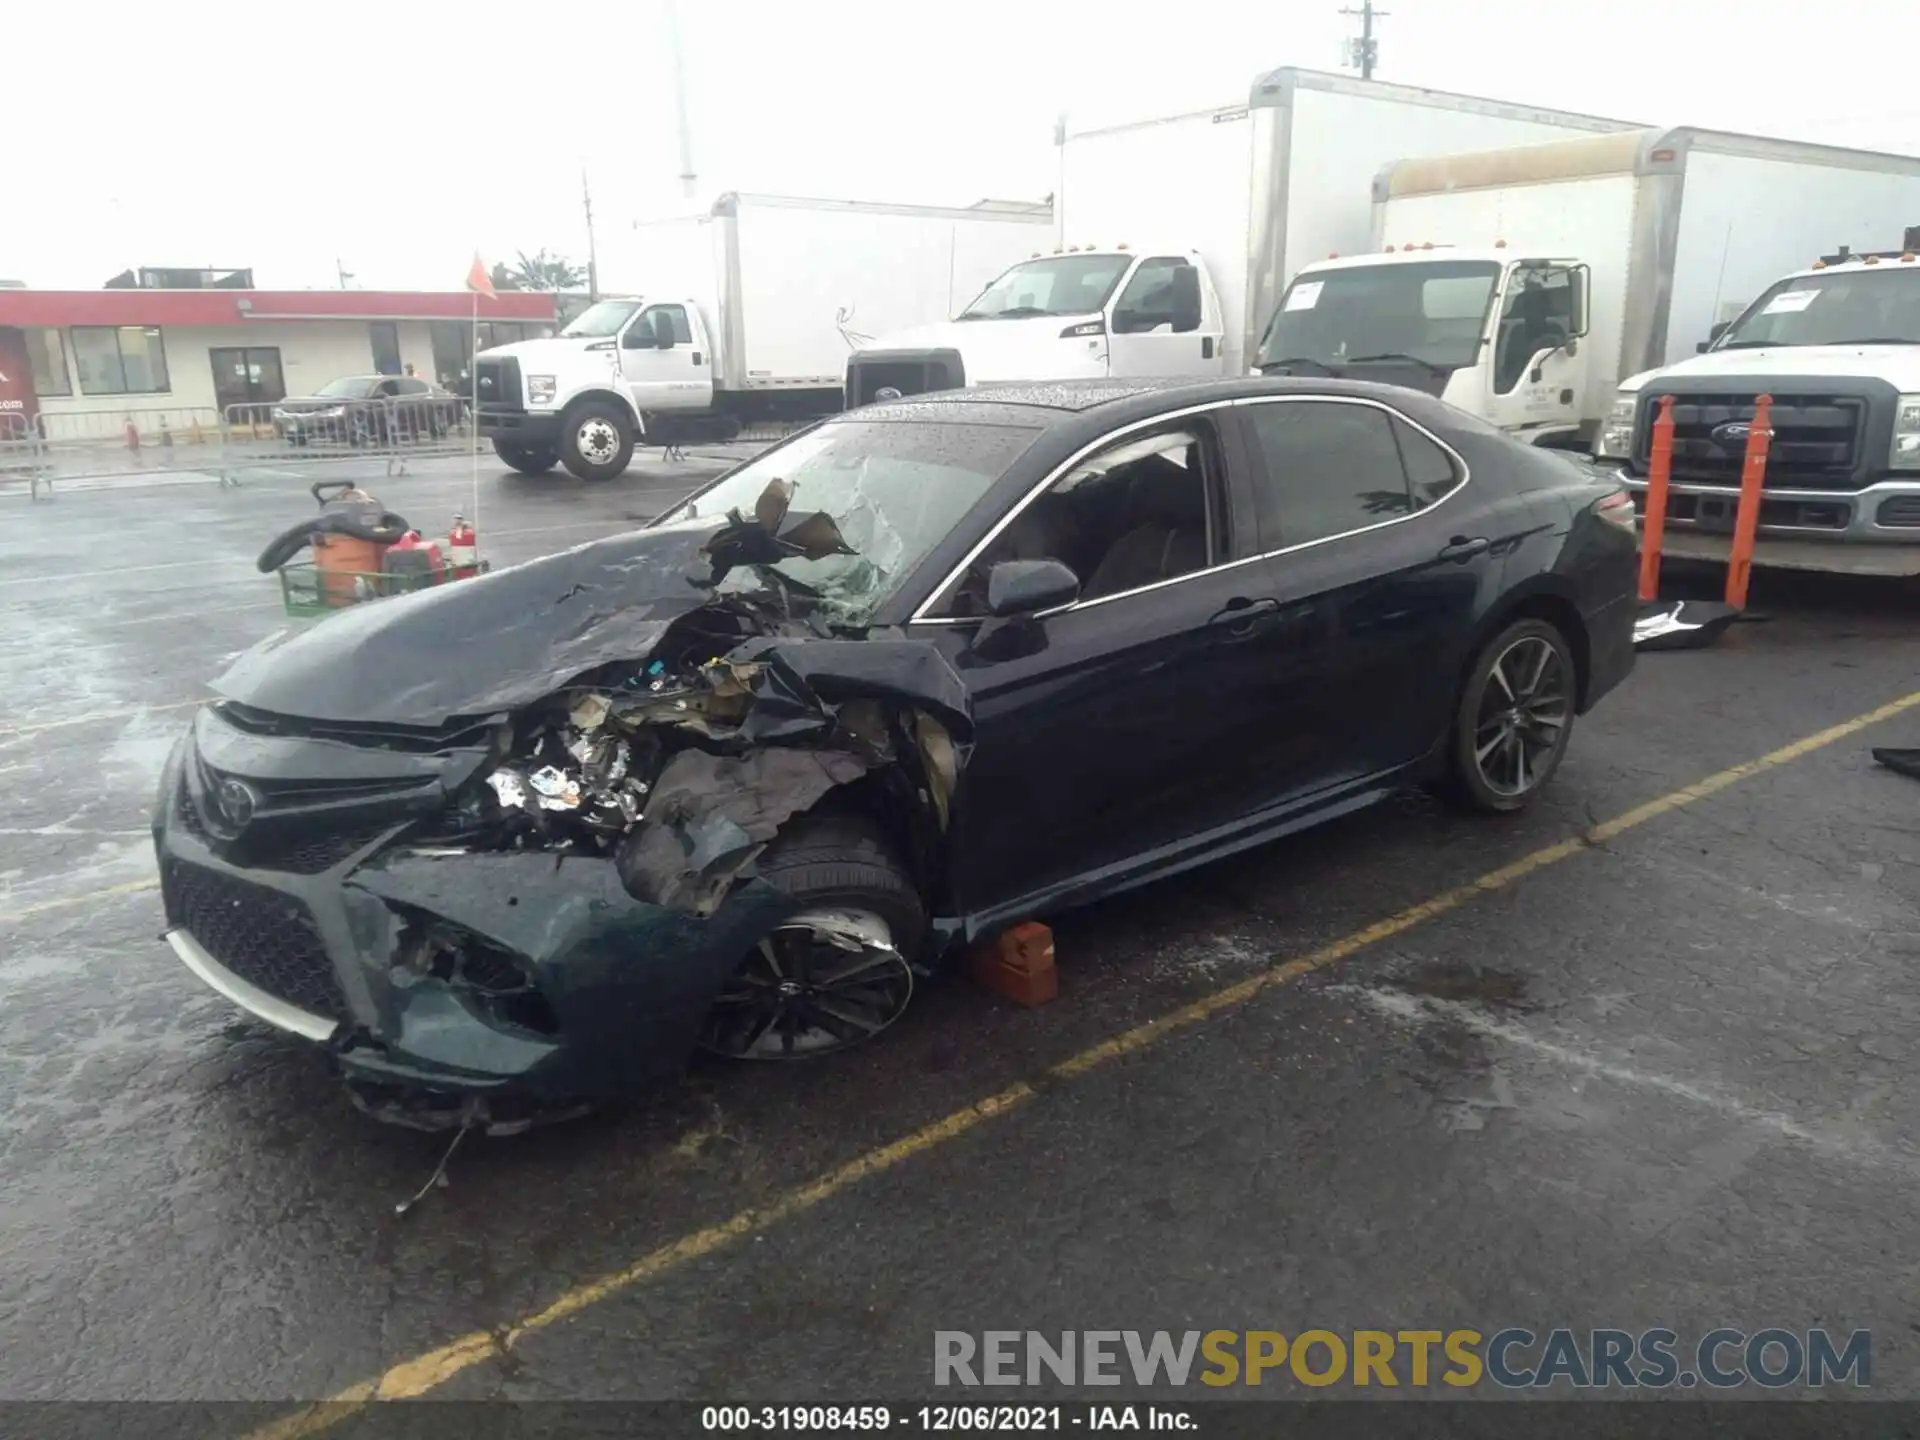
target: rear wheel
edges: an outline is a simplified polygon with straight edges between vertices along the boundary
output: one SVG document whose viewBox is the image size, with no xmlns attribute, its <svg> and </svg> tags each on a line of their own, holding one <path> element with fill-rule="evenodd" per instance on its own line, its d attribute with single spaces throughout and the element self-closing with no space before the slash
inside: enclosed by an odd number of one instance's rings
<svg viewBox="0 0 1920 1440">
<path fill-rule="evenodd" d="M 561 422 L 560 458 L 571 473 L 584 480 L 610 480 L 627 469 L 634 446 L 634 434 L 631 419 L 620 406 L 611 401 L 587 400 L 570 409 Z"/>
<path fill-rule="evenodd" d="M 503 462 L 518 472 L 531 475 L 545 473 L 551 470 L 558 461 L 557 452 L 547 447 L 521 445 L 495 438 L 492 443 L 496 454 Z"/>
<path fill-rule="evenodd" d="M 1573 729 L 1577 678 L 1570 648 L 1561 632 L 1547 621 L 1528 619 L 1507 627 L 1481 651 L 1464 684 L 1456 711 L 1450 759 L 1449 788 L 1454 798 L 1471 808 L 1490 813 L 1513 813 L 1528 806 L 1553 776 L 1566 750 Z"/>
<path fill-rule="evenodd" d="M 835 1053 L 874 1037 L 903 1013 L 913 994 L 914 976 L 909 963 L 926 930 L 926 918 L 916 887 L 879 829 L 862 817 L 841 815 L 802 819 L 764 851 L 758 868 L 763 879 L 801 903 L 801 909 L 760 941 L 718 996 L 699 1040 L 703 1049 L 733 1059 L 804 1059 Z"/>
</svg>

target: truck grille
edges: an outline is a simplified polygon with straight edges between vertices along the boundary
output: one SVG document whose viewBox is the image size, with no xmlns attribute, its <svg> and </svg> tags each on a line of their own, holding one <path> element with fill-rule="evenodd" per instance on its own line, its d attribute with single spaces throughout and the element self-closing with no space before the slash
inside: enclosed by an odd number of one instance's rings
<svg viewBox="0 0 1920 1440">
<path fill-rule="evenodd" d="M 1776 396 L 1770 411 L 1773 434 L 1765 481 L 1768 487 L 1850 491 L 1861 487 L 1856 467 L 1867 408 L 1863 397 L 1805 394 Z M 1753 420 L 1756 394 L 1680 393 L 1673 398 L 1674 440 L 1672 480 L 1738 487 L 1746 448 L 1745 434 L 1716 435 L 1723 427 Z M 1658 412 L 1659 396 L 1654 393 L 1644 404 L 1636 432 L 1635 462 L 1643 472 L 1650 455 L 1653 422 Z"/>
<path fill-rule="evenodd" d="M 963 360 L 956 350 L 865 352 L 856 355 L 848 364 L 846 406 L 850 409 L 888 399 L 964 387 L 966 382 Z M 897 393 L 883 396 L 887 389 Z"/>
<path fill-rule="evenodd" d="M 520 367 L 517 359 L 512 357 L 488 358 L 483 356 L 475 360 L 478 405 L 488 409 L 522 411 L 524 406 Z"/>
<path fill-rule="evenodd" d="M 162 872 L 167 912 L 223 967 L 262 990 L 305 1011 L 337 1020 L 346 1019 L 347 1009 L 334 969 L 310 912 L 296 900 L 275 891 L 176 860 L 168 860 Z"/>
</svg>

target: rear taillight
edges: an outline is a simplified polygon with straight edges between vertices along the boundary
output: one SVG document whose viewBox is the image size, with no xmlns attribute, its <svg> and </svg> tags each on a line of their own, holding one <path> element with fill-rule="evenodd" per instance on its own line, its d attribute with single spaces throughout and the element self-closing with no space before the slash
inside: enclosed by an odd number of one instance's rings
<svg viewBox="0 0 1920 1440">
<path fill-rule="evenodd" d="M 1630 533 L 1636 530 L 1636 510 L 1631 494 L 1623 489 L 1607 496 L 1595 503 L 1592 510 L 1597 517 Z"/>
</svg>

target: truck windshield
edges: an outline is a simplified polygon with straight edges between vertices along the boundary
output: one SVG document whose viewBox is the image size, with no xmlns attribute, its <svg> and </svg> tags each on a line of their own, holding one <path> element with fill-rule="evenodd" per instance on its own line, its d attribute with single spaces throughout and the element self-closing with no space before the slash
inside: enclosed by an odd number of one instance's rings
<svg viewBox="0 0 1920 1440">
<path fill-rule="evenodd" d="M 1288 288 L 1263 337 L 1257 360 L 1260 366 L 1295 360 L 1333 366 L 1368 356 L 1406 355 L 1433 366 L 1454 369 L 1474 364 L 1501 268 L 1496 262 L 1436 261 L 1332 269 L 1298 275 Z"/>
<path fill-rule="evenodd" d="M 1778 282 L 1753 303 L 1714 344 L 1714 349 L 1871 343 L 1920 344 L 1920 265 L 1894 263 L 1877 269 L 1796 277 Z"/>
<path fill-rule="evenodd" d="M 595 303 L 559 332 L 562 338 L 604 338 L 616 335 L 640 306 L 640 302 L 628 300 L 609 300 Z"/>
<path fill-rule="evenodd" d="M 957 318 L 961 320 L 981 320 L 1083 315 L 1101 311 L 1134 259 L 1126 254 L 1084 254 L 1047 257 L 1017 264 L 998 277 Z"/>
<path fill-rule="evenodd" d="M 752 519 L 756 501 L 776 477 L 792 483 L 789 521 L 820 511 L 832 516 L 852 553 L 813 560 L 798 557 L 729 573 L 719 586 L 722 591 L 756 591 L 776 582 L 762 572 L 770 569 L 817 592 L 824 617 L 833 624 L 863 625 L 1039 435 L 1038 429 L 948 422 L 835 420 L 824 423 L 742 466 L 656 521 L 658 525 L 719 519 L 736 510 Z"/>
</svg>

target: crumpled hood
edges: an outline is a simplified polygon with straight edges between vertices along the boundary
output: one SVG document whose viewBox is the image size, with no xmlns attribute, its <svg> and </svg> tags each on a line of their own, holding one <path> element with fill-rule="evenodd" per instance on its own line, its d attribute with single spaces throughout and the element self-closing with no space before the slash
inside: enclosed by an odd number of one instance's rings
<svg viewBox="0 0 1920 1440">
<path fill-rule="evenodd" d="M 1660 369 L 1633 376 L 1620 388 L 1637 391 L 1656 379 L 1671 377 L 1700 378 L 1780 375 L 1802 377 L 1870 378 L 1888 381 L 1904 393 L 1920 392 L 1920 345 L 1854 345 L 1782 346 L 1715 351 L 1693 356 Z"/>
<path fill-rule="evenodd" d="M 613 661 L 644 659 L 676 618 L 710 601 L 713 591 L 694 585 L 713 573 L 700 548 L 726 522 L 703 520 L 618 535 L 480 576 L 408 595 L 352 606 L 302 629 L 278 632 L 242 656 L 211 687 L 225 698 L 263 711 L 304 719 L 437 727 L 456 717 L 484 715 L 534 702 L 583 672 Z"/>
<path fill-rule="evenodd" d="M 1060 331 L 1083 320 L 1098 318 L 1096 314 L 1077 317 L 1053 316 L 1006 320 L 949 321 L 886 334 L 856 352 L 856 358 L 875 352 L 953 349 L 961 353 L 967 384 L 1014 380 L 1073 379 L 1106 376 L 1108 348 L 1106 335 L 1062 339 Z"/>
</svg>

